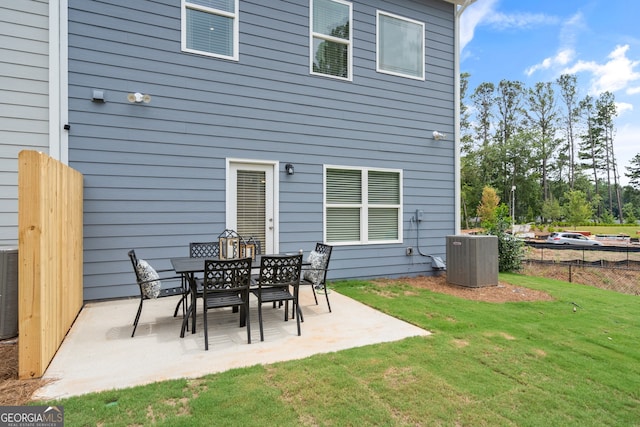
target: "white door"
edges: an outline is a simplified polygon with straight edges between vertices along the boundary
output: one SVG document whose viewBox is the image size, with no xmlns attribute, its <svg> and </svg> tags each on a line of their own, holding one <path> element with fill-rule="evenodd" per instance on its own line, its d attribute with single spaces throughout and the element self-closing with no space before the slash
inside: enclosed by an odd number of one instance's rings
<svg viewBox="0 0 640 427">
<path fill-rule="evenodd" d="M 276 209 L 277 204 L 277 163 L 255 162 L 236 160 L 228 160 L 227 171 L 227 201 L 226 218 L 227 228 L 235 230 L 244 238 L 253 237 L 260 241 L 262 253 L 275 253 L 279 252 L 278 231 L 278 221 Z"/>
</svg>

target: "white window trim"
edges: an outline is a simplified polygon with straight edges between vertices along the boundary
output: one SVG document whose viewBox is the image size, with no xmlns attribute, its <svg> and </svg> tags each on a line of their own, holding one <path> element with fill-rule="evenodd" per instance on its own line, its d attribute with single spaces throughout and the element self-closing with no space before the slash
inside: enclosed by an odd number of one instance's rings
<svg viewBox="0 0 640 427">
<path fill-rule="evenodd" d="M 349 7 L 349 41 L 320 33 L 315 33 L 313 27 L 313 4 L 314 0 L 310 0 L 309 3 L 310 7 L 309 12 L 310 17 L 309 22 L 309 66 L 310 74 L 312 75 L 341 80 L 346 81 L 353 81 L 353 6 L 351 2 L 340 0 L 330 0 L 336 3 L 340 3 Z M 346 44 L 348 48 L 348 75 L 346 78 L 322 73 L 313 72 L 314 54 L 314 38 L 319 38 L 325 40 L 343 44 Z"/>
<path fill-rule="evenodd" d="M 403 242 L 403 228 L 402 224 L 403 212 L 403 169 L 376 168 L 372 167 L 361 167 L 330 165 L 323 165 L 323 241 L 335 246 L 356 245 L 387 244 L 395 244 Z M 399 174 L 399 205 L 372 205 L 373 207 L 380 208 L 390 207 L 398 209 L 398 240 L 368 240 L 368 209 L 370 206 L 368 202 L 368 171 L 390 172 Z M 327 194 L 326 183 L 327 169 L 358 170 L 365 173 L 362 180 L 362 202 L 358 204 L 331 204 L 327 203 Z M 331 207 L 355 207 L 360 208 L 360 241 L 349 241 L 331 242 L 327 240 L 327 208 Z"/>
<path fill-rule="evenodd" d="M 232 13 L 192 3 L 187 0 L 181 0 L 181 51 L 205 56 L 238 61 L 239 59 L 239 0 L 235 0 L 234 5 L 235 13 Z M 217 54 L 199 50 L 187 48 L 187 9 L 192 9 L 227 17 L 233 19 L 233 55 L 230 56 Z"/>
<path fill-rule="evenodd" d="M 425 23 L 415 20 L 383 11 L 377 10 L 376 17 L 376 72 L 403 77 L 418 80 L 424 81 L 426 73 L 425 48 L 426 43 L 425 40 Z M 417 76 L 401 73 L 385 70 L 380 67 L 380 45 L 381 47 L 380 38 L 381 37 L 380 30 L 380 15 L 382 15 L 416 24 L 422 26 L 422 49 L 421 53 L 422 63 L 422 76 Z"/>
</svg>

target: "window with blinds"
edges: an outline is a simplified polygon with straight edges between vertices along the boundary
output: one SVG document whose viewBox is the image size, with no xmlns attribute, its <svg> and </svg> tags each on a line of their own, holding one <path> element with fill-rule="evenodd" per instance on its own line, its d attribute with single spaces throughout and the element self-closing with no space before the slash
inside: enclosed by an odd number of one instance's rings
<svg viewBox="0 0 640 427">
<path fill-rule="evenodd" d="M 317 74 L 351 80 L 352 58 L 352 3 L 341 0 L 310 0 L 311 54 L 311 74 Z"/>
<path fill-rule="evenodd" d="M 264 171 L 242 170 L 237 170 L 237 231 L 239 235 L 246 239 L 253 237 L 260 242 L 264 248 L 266 239 L 265 233 L 266 215 L 266 177 Z"/>
<path fill-rule="evenodd" d="M 351 244 L 382 243 L 392 243 L 401 241 L 401 210 L 402 190 L 401 183 L 402 177 L 401 171 L 395 170 L 365 169 L 354 169 L 334 167 L 325 167 L 325 235 L 328 243 L 347 243 Z"/>
<path fill-rule="evenodd" d="M 379 11 L 377 11 L 377 71 L 381 72 L 415 79 L 424 80 L 425 76 L 424 66 L 425 60 L 425 27 L 424 23 Z"/>
<path fill-rule="evenodd" d="M 238 60 L 238 0 L 182 0 L 182 50 L 189 52 L 228 59 Z"/>
</svg>

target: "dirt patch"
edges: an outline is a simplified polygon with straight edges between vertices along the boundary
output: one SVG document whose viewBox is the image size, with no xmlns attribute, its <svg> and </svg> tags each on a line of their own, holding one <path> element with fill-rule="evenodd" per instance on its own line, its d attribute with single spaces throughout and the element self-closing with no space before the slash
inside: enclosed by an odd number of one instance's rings
<svg viewBox="0 0 640 427">
<path fill-rule="evenodd" d="M 511 285 L 500 281 L 497 286 L 491 286 L 476 288 L 465 287 L 453 284 L 447 283 L 445 275 L 435 276 L 406 277 L 395 279 L 378 279 L 373 282 L 383 285 L 398 283 L 405 283 L 413 287 L 427 289 L 435 292 L 442 293 L 470 300 L 497 303 L 529 301 L 552 301 L 553 299 L 550 295 L 545 292 Z"/>
<path fill-rule="evenodd" d="M 31 397 L 35 391 L 46 384 L 46 380 L 37 379 L 21 380 L 18 379 L 18 348 L 17 339 L 0 341 L 0 406 L 19 406 L 28 403 L 31 399 Z"/>
</svg>

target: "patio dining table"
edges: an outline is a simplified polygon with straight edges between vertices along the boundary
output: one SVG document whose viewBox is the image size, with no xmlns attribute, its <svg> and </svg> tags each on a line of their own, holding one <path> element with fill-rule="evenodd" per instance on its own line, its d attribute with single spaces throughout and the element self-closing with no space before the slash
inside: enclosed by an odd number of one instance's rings
<svg viewBox="0 0 640 427">
<path fill-rule="evenodd" d="M 192 326 L 191 330 L 192 334 L 196 334 L 196 326 L 197 286 L 196 273 L 204 273 L 204 263 L 205 259 L 210 260 L 220 260 L 220 258 L 214 258 L 178 257 L 176 258 L 171 258 L 170 261 L 175 272 L 184 276 L 188 283 L 190 288 L 191 302 L 186 314 L 183 319 L 180 337 L 183 338 L 189 321 L 190 316 L 192 320 Z M 252 270 L 260 268 L 261 255 L 256 255 L 252 262 Z M 302 266 L 308 266 L 311 264 L 303 259 Z"/>
</svg>

